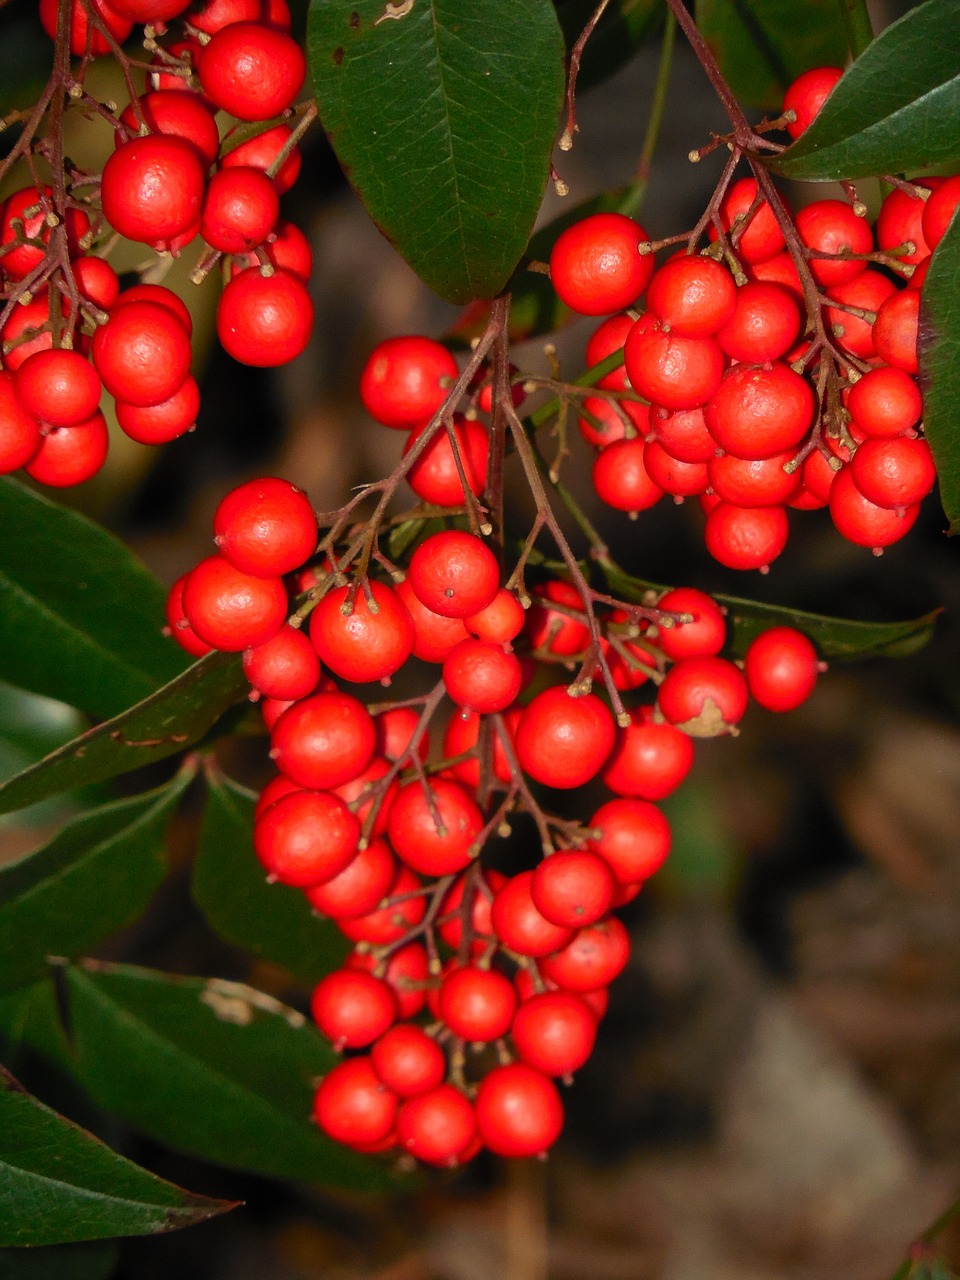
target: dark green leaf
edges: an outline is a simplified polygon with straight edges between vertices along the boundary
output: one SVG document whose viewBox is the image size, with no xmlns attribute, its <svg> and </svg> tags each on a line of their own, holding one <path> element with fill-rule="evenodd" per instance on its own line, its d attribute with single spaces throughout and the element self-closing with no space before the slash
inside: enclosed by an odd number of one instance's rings
<svg viewBox="0 0 960 1280">
<path fill-rule="evenodd" d="M 661 0 L 612 0 L 587 42 L 577 80 L 578 93 L 609 78 L 627 63 L 661 22 L 664 8 Z M 597 0 L 557 0 L 556 9 L 568 51 L 572 48 L 597 8 Z"/>
<path fill-rule="evenodd" d="M 65 1280 L 105 1280 L 114 1273 L 118 1260 L 120 1249 L 119 1242 L 115 1240 L 84 1242 L 27 1249 L 0 1249 L 0 1280 Z"/>
<path fill-rule="evenodd" d="M 96 716 L 111 716 L 143 698 L 183 669 L 188 659 L 175 643 L 162 635 L 165 594 L 157 580 L 110 534 L 81 515 L 60 506 L 9 477 L 0 477 L 0 660 L 0 680 L 68 703 Z"/>
<path fill-rule="evenodd" d="M 953 533 L 960 531 L 960 217 L 955 217 L 932 257 L 922 291 L 919 345 L 920 377 L 924 403 L 924 430 L 936 462 L 941 500 Z"/>
<path fill-rule="evenodd" d="M 733 628 L 731 648 L 736 655 L 742 656 L 750 642 L 763 630 L 780 625 L 792 626 L 808 635 L 827 659 L 854 659 L 872 656 L 902 657 L 921 649 L 930 638 L 939 610 L 903 622 L 870 622 L 832 617 L 719 593 L 712 593 L 715 599 L 726 608 L 728 623 Z M 622 599 L 641 601 L 647 591 L 664 592 L 664 586 L 634 578 L 611 566 L 603 569 L 611 587 Z"/>
<path fill-rule="evenodd" d="M 826 65 L 844 65 L 848 54 L 848 38 L 838 0 L 750 0 L 696 0 L 696 15 L 699 28 L 717 58 L 723 73 L 737 97 L 749 105 L 779 111 L 785 91 L 797 76 L 812 67 Z"/>
<path fill-rule="evenodd" d="M 229 707 L 242 699 L 249 690 L 238 655 L 215 653 L 205 657 L 168 684 L 126 712 L 86 732 L 0 786 L 0 813 L 10 812 L 71 788 L 108 779 L 183 751 L 201 740 Z"/>
<path fill-rule="evenodd" d="M 248 986 L 214 979 L 183 978 L 128 966 L 108 966 L 89 962 L 66 971 L 77 1076 L 100 1105 L 160 1142 L 211 1161 L 273 1175 L 348 1187 L 371 1188 L 390 1186 L 390 1178 L 381 1166 L 327 1140 L 310 1121 L 313 1085 L 338 1059 L 302 1015 Z"/>
<path fill-rule="evenodd" d="M 337 156 L 374 221 L 421 277 L 444 299 L 459 303 L 493 296 L 503 287 L 524 250 L 545 189 L 564 85 L 562 34 L 550 0 L 488 0 L 477 6 L 458 0 L 312 0 L 308 24 L 308 55 L 320 114 Z"/>
<path fill-rule="evenodd" d="M 256 797 L 253 793 L 226 778 L 213 778 L 206 802 L 192 884 L 193 898 L 213 928 L 228 941 L 280 965 L 312 984 L 342 963 L 348 947 L 336 926 L 315 916 L 303 892 L 280 884 L 269 885 L 251 844 L 253 813 Z"/>
<path fill-rule="evenodd" d="M 167 820 L 193 774 L 185 771 L 162 788 L 128 799 L 114 802 L 72 821 L 43 847 L 0 869 L 0 988 L 19 985 L 47 969 L 47 956 L 72 956 L 89 949 L 118 928 L 139 916 L 163 879 L 167 868 L 163 839 Z"/>
<path fill-rule="evenodd" d="M 197 1223 L 235 1207 L 232 1203 L 190 1194 L 117 1155 L 92 1135 L 36 1100 L 0 1065 L 0 1246 L 30 1246 L 167 1232 Z"/>
<path fill-rule="evenodd" d="M 957 162 L 960 154 L 960 0 L 928 0 L 885 29 L 844 74 L 816 119 L 796 143 L 774 161 L 774 168 L 789 177 L 804 180 L 849 179 L 887 173 L 916 172 Z"/>
</svg>

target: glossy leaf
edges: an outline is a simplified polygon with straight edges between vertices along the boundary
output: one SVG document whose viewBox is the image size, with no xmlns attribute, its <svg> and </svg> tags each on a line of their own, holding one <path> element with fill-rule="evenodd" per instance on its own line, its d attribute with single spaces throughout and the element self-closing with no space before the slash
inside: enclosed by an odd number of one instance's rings
<svg viewBox="0 0 960 1280">
<path fill-rule="evenodd" d="M 960 217 L 955 217 L 931 259 L 921 296 L 921 319 L 919 343 L 921 385 L 924 399 L 924 430 L 936 462 L 941 501 L 953 534 L 960 532 Z"/>
<path fill-rule="evenodd" d="M 885 29 L 846 72 L 829 97 L 816 121 L 772 166 L 788 177 L 809 180 L 851 179 L 885 173 L 917 172 L 958 162 L 960 152 L 960 0 L 928 0 Z"/>
<path fill-rule="evenodd" d="M 270 885 L 252 847 L 252 825 L 256 795 L 227 778 L 212 778 L 205 807 L 192 883 L 193 898 L 211 926 L 229 942 L 280 965 L 312 984 L 342 963 L 348 947 L 342 935 L 331 922 L 316 917 L 302 891 L 279 884 Z"/>
<path fill-rule="evenodd" d="M 577 81 L 578 93 L 604 81 L 621 69 L 637 52 L 646 40 L 661 23 L 664 7 L 661 0 L 613 0 L 605 10 L 586 44 Z M 597 8 L 597 0 L 557 0 L 556 11 L 568 50 L 572 48 Z"/>
<path fill-rule="evenodd" d="M 116 1154 L 92 1135 L 32 1097 L 4 1067 L 0 1066 L 0 1246 L 32 1246 L 166 1232 L 195 1224 L 235 1207 L 232 1203 L 190 1194 Z"/>
<path fill-rule="evenodd" d="M 919 650 L 929 641 L 939 610 L 903 622 L 871 622 L 833 617 L 720 593 L 711 593 L 714 599 L 726 608 L 728 624 L 733 629 L 730 647 L 737 656 L 743 656 L 749 643 L 762 631 L 773 626 L 792 626 L 808 635 L 826 658 L 843 660 L 872 656 L 903 657 Z M 624 600 L 642 601 L 648 591 L 662 592 L 668 588 L 632 577 L 611 566 L 605 566 L 604 571 L 611 588 Z"/>
<path fill-rule="evenodd" d="M 163 839 L 168 818 L 193 775 L 185 771 L 162 788 L 125 800 L 110 803 L 71 822 L 41 848 L 0 869 L 0 988 L 18 985 L 45 971 L 48 956 L 73 956 L 84 952 L 142 913 L 167 871 Z"/>
<path fill-rule="evenodd" d="M 848 54 L 848 38 L 838 0 L 765 0 L 697 0 L 696 15 L 699 28 L 717 58 L 723 73 L 738 99 L 747 104 L 779 111 L 785 91 L 799 74 L 815 66 L 844 64 Z"/>
<path fill-rule="evenodd" d="M 313 1181 L 332 1186 L 381 1189 L 392 1182 L 383 1167 L 326 1139 L 309 1120 L 314 1084 L 338 1059 L 302 1015 L 269 996 L 241 984 L 212 979 L 184 978 L 129 966 L 111 966 L 88 962 L 65 970 L 76 1074 L 96 1102 L 159 1142 L 209 1160 L 270 1175 Z"/>
<path fill-rule="evenodd" d="M 159 583 L 117 539 L 82 515 L 63 507 L 9 477 L 1 477 L 0 490 L 0 680 L 64 702 L 97 716 L 111 716 L 145 697 L 184 668 L 188 657 L 163 634 L 165 592 Z"/>
<path fill-rule="evenodd" d="M 445 300 L 460 303 L 493 296 L 501 290 L 524 250 L 545 189 L 564 85 L 562 34 L 550 0 L 486 0 L 478 6 L 451 0 L 312 0 L 308 23 L 308 55 L 320 115 L 340 162 L 374 221 L 421 277 Z"/>
<path fill-rule="evenodd" d="M 183 751 L 201 740 L 229 707 L 242 700 L 249 690 L 238 655 L 216 653 L 207 656 L 149 697 L 118 716 L 91 729 L 0 786 L 0 813 L 10 812 L 72 788 L 108 779 Z"/>
</svg>

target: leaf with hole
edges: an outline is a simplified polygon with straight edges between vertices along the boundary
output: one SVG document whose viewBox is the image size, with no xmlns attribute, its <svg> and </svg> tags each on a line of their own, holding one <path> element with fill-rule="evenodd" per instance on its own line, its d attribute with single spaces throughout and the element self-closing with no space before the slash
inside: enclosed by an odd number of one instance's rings
<svg viewBox="0 0 960 1280">
<path fill-rule="evenodd" d="M 65 970 L 77 1076 L 97 1103 L 159 1142 L 202 1158 L 270 1175 L 342 1187 L 384 1189 L 395 1184 L 385 1168 L 328 1140 L 309 1120 L 315 1082 L 339 1060 L 301 1014 L 249 986 L 215 979 L 187 978 L 139 968 L 88 962 Z"/>
</svg>

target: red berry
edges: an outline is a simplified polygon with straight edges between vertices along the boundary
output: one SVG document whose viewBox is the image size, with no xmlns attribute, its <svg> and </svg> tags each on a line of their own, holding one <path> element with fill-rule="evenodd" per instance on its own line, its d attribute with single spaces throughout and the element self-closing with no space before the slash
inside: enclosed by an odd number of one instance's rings
<svg viewBox="0 0 960 1280">
<path fill-rule="evenodd" d="M 918 339 L 920 294 L 919 290 L 905 289 L 888 297 L 878 308 L 873 328 L 873 338 L 877 356 L 886 363 L 914 375 L 918 372 L 918 361 L 917 346 Z"/>
<path fill-rule="evenodd" d="M 727 660 L 711 655 L 684 657 L 668 671 L 658 690 L 657 700 L 660 711 L 668 722 L 697 737 L 712 737 L 732 731 L 745 713 L 748 697 L 746 682 L 739 668 Z"/>
<path fill-rule="evenodd" d="M 550 1076 L 569 1076 L 583 1065 L 591 1054 L 596 1038 L 597 1020 L 595 1014 L 582 997 L 566 991 L 548 991 L 530 996 L 518 1008 L 510 1031 L 519 1056 L 525 1064 Z"/>
<path fill-rule="evenodd" d="M 104 215 L 112 227 L 128 239 L 149 244 L 162 243 L 187 232 L 198 224 L 205 185 L 205 166 L 194 146 L 183 138 L 170 134 L 156 133 L 133 138 L 119 146 L 105 162 L 101 186 L 101 201 Z"/>
<path fill-rule="evenodd" d="M 369 1057 L 365 1055 L 346 1060 L 336 1065 L 327 1075 L 316 1091 L 313 1107 L 314 1120 L 328 1136 L 348 1144 L 373 1143 L 386 1138 L 394 1128 L 398 1102 L 396 1095 L 381 1082 L 371 1066 Z"/>
<path fill-rule="evenodd" d="M 323 883 L 342 872 L 356 854 L 361 831 L 357 819 L 339 798 L 326 791 L 304 789 L 287 793 L 263 810 L 254 825 L 253 839 L 256 854 L 268 875 L 287 885 L 302 888 Z"/>
<path fill-rule="evenodd" d="M 42 437 L 39 448 L 24 466 L 25 473 L 37 482 L 53 487 L 68 487 L 83 483 L 93 477 L 102 467 L 106 459 L 109 443 L 108 429 L 103 415 L 98 412 L 87 420 L 72 426 L 55 428 Z"/>
<path fill-rule="evenodd" d="M 306 70 L 304 55 L 298 44 L 291 36 L 257 22 L 235 22 L 217 31 L 201 52 L 198 69 L 199 80 L 204 93 L 219 107 L 242 121 L 261 121 L 279 115 L 294 102 L 304 82 Z"/>
<path fill-rule="evenodd" d="M 661 810 L 647 800 L 625 797 L 610 801 L 600 807 L 590 819 L 589 828 L 599 833 L 588 845 L 607 862 L 619 886 L 632 885 L 646 880 L 662 866 L 670 851 L 671 837 L 669 822 Z"/>
<path fill-rule="evenodd" d="M 438 429 L 407 472 L 406 478 L 414 492 L 425 502 L 440 506 L 459 506 L 465 502 L 465 491 L 453 446 L 446 431 Z M 479 498 L 486 486 L 490 443 L 487 429 L 479 422 L 456 417 L 453 428 L 464 476 L 470 492 Z M 412 430 L 404 447 L 404 456 L 416 447 L 429 424 Z"/>
<path fill-rule="evenodd" d="M 525 1157 L 543 1154 L 556 1140 L 562 1129 L 564 1116 L 562 1103 L 555 1085 L 547 1076 L 523 1063 L 515 1063 L 495 1068 L 481 1081 L 475 1102 L 477 1129 L 485 1145 L 497 1155 L 508 1157 Z"/>
<path fill-rule="evenodd" d="M 328 592 L 314 610 L 310 618 L 310 639 L 324 665 L 345 680 L 361 683 L 387 679 L 403 666 L 413 649 L 414 625 L 409 613 L 395 591 L 385 584 L 371 580 L 367 585 L 371 600 L 363 588 L 353 590 L 347 586 Z"/>
<path fill-rule="evenodd" d="M 521 956 L 540 957 L 548 955 L 570 942 L 573 934 L 571 929 L 548 920 L 537 908 L 532 898 L 531 889 L 534 871 L 526 871 L 512 877 L 497 889 L 490 910 L 492 930 L 503 946 Z"/>
<path fill-rule="evenodd" d="M 754 177 L 744 177 L 730 185 L 720 204 L 720 219 L 724 230 L 730 234 L 737 254 L 745 264 L 755 265 L 771 261 L 783 250 L 785 242 L 782 231 L 767 200 L 759 197 L 758 185 Z M 709 228 L 710 240 L 715 241 L 718 237 L 714 227 Z"/>
<path fill-rule="evenodd" d="M 760 364 L 780 359 L 791 349 L 801 330 L 801 313 L 796 300 L 789 290 L 775 283 L 747 282 L 738 289 L 735 308 L 730 318 L 716 333 L 716 341 L 727 356 L 740 362 Z"/>
<path fill-rule="evenodd" d="M 862 495 L 855 482 L 851 468 L 846 467 L 837 474 L 830 491 L 829 505 L 831 517 L 838 531 L 851 542 L 876 551 L 899 540 L 911 529 L 919 513 L 919 503 L 896 509 L 878 506 Z"/>
<path fill-rule="evenodd" d="M 294 704 L 280 716 L 273 729 L 271 737 L 271 756 L 284 774 L 300 786 L 318 789 L 331 789 L 349 781 L 361 773 L 371 760 L 375 745 L 375 732 L 372 719 L 363 703 L 348 694 L 336 692 L 315 694 Z"/>
<path fill-rule="evenodd" d="M 320 675 L 320 663 L 308 638 L 302 631 L 284 623 L 274 636 L 263 643 L 245 651 L 243 655 L 244 673 L 253 688 L 261 694 L 275 699 L 294 700 L 304 698 L 314 690 Z"/>
<path fill-rule="evenodd" d="M 442 1083 L 427 1092 L 422 1092 L 402 1103 L 397 1115 L 397 1141 L 406 1152 L 429 1164 L 447 1166 L 456 1164 L 474 1139 L 476 1128 L 474 1109 L 467 1097 L 454 1084 Z"/>
<path fill-rule="evenodd" d="M 657 645 L 667 657 L 675 661 L 683 657 L 718 653 L 724 644 L 726 636 L 726 620 L 720 607 L 709 595 L 693 588 L 675 588 L 664 593 L 657 602 L 657 609 L 673 614 L 690 615 L 689 621 L 674 621 L 671 626 L 659 625 L 656 639 Z"/>
<path fill-rule="evenodd" d="M 610 910 L 614 889 L 613 877 L 609 867 L 603 859 L 589 850 L 571 850 L 555 852 L 541 862 L 535 870 L 530 888 L 531 896 L 536 907 L 551 922 L 569 928 L 577 928 L 596 922 Z"/>
<path fill-rule="evenodd" d="M 858 216 L 850 205 L 840 200 L 820 200 L 807 205 L 798 212 L 795 221 L 801 240 L 814 254 L 809 263 L 814 278 L 822 285 L 830 287 L 853 279 L 865 269 L 867 263 L 862 259 L 831 255 L 850 253 L 861 255 L 870 253 L 874 248 L 872 231 L 865 217 Z M 828 257 L 816 257 L 825 253 Z"/>
<path fill-rule="evenodd" d="M 248 167 L 265 171 L 271 168 L 290 138 L 293 130 L 287 125 L 279 124 L 233 146 L 235 131 L 228 133 L 223 141 L 223 152 L 219 162 L 221 170 L 236 167 Z M 272 180 L 278 194 L 282 195 L 293 186 L 300 172 L 302 160 L 299 148 L 292 147 Z"/>
<path fill-rule="evenodd" d="M 420 1027 L 409 1023 L 398 1023 L 387 1030 L 372 1047 L 370 1056 L 372 1065 L 379 1078 L 400 1097 L 405 1098 L 429 1092 L 441 1084 L 446 1074 L 446 1057 L 440 1045 Z"/>
<path fill-rule="evenodd" d="M 582 785 L 595 776 L 602 767 L 613 747 L 615 731 L 613 717 L 603 702 L 594 693 L 573 698 L 564 686 L 554 686 L 536 695 L 523 712 L 516 730 L 516 754 L 521 767 L 536 780 L 556 788 L 570 788 Z"/>
<path fill-rule="evenodd" d="M 631 384 L 638 394 L 656 404 L 669 409 L 689 409 L 704 405 L 716 391 L 723 375 L 724 354 L 713 338 L 683 337 L 649 321 L 648 315 L 639 319 L 628 336 L 625 348 L 625 365 Z"/>
<path fill-rule="evenodd" d="M 645 708 L 634 713 L 630 725 L 617 731 L 615 743 L 608 762 L 602 773 L 602 780 L 617 795 L 659 801 L 672 793 L 683 780 L 692 766 L 694 751 L 692 739 L 672 725 L 652 723 Z"/>
<path fill-rule="evenodd" d="M 213 111 L 200 95 L 184 90 L 167 89 L 145 93 L 137 101 L 137 108 L 131 102 L 120 115 L 121 121 L 134 135 L 140 131 L 141 119 L 152 133 L 179 137 L 190 145 L 197 153 L 205 170 L 216 161 L 220 146 L 219 133 Z M 116 136 L 116 147 L 122 146 L 122 135 L 118 132 Z M 195 214 L 188 226 L 197 220 Z"/>
<path fill-rule="evenodd" d="M 841 68 L 830 66 L 812 68 L 795 79 L 787 90 L 783 102 L 783 112 L 794 111 L 796 119 L 786 124 L 786 130 L 794 140 L 808 128 L 820 111 L 824 103 L 843 73 Z"/>
<path fill-rule="evenodd" d="M 663 497 L 664 491 L 651 477 L 645 464 L 645 442 L 640 438 L 617 440 L 599 452 L 594 462 L 592 476 L 593 485 L 598 497 L 614 509 L 631 513 L 649 509 Z"/>
<path fill-rule="evenodd" d="M 318 534 L 316 517 L 308 497 L 303 491 L 288 481 L 273 477 L 262 477 L 247 482 L 235 488 L 222 499 L 214 515 L 213 525 L 216 544 L 221 555 L 241 571 L 255 576 L 272 577 L 281 576 L 299 567 L 315 550 Z"/>
<path fill-rule="evenodd" d="M 848 393 L 847 406 L 856 425 L 869 436 L 887 438 L 901 435 L 909 431 L 919 420 L 923 410 L 922 396 L 914 379 L 902 369 L 883 365 L 868 371 L 853 386 Z"/>
<path fill-rule="evenodd" d="M 477 856 L 474 841 L 483 828 L 483 816 L 476 802 L 459 783 L 441 777 L 431 779 L 429 796 L 418 779 L 402 786 L 391 808 L 388 823 L 389 839 L 399 858 L 415 871 L 428 876 L 445 876 L 463 869 Z"/>
<path fill-rule="evenodd" d="M 207 185 L 201 214 L 200 233 L 213 248 L 228 254 L 240 254 L 262 244 L 273 229 L 279 216 L 279 197 L 272 180 L 256 168 L 231 167 L 214 174 Z"/>
<path fill-rule="evenodd" d="M 771 711 L 784 712 L 793 710 L 804 702 L 813 691 L 820 668 L 815 648 L 810 640 L 802 633 L 791 627 L 782 626 L 769 628 L 759 634 L 751 643 L 745 655 L 744 670 L 751 696 L 762 706 Z"/>
<path fill-rule="evenodd" d="M 539 961 L 539 968 L 544 977 L 564 990 L 579 992 L 593 991 L 606 986 L 623 970 L 629 957 L 630 945 L 627 930 L 618 918 L 610 916 L 578 931 L 565 947 Z"/>
<path fill-rule="evenodd" d="M 555 242 L 550 259 L 550 275 L 558 296 L 568 306 L 584 315 L 601 315 L 624 309 L 633 303 L 646 287 L 654 271 L 653 255 L 640 255 L 638 246 L 649 239 L 643 227 L 625 215 L 616 213 L 601 213 L 586 217 L 564 230 Z"/>
<path fill-rule="evenodd" d="M 455 704 L 485 715 L 504 710 L 516 700 L 522 684 L 522 671 L 520 663 L 514 654 L 506 651 L 502 644 L 493 644 L 469 637 L 457 644 L 446 657 L 443 664 L 443 678 L 447 693 Z"/>
<path fill-rule="evenodd" d="M 358 850 L 354 856 L 341 871 L 322 883 L 305 887 L 305 894 L 313 909 L 335 921 L 364 915 L 376 909 L 387 894 L 396 877 L 398 868 L 394 857 L 385 840 L 375 838 Z M 289 784 L 286 779 L 273 780 Z"/>
<path fill-rule="evenodd" d="M 695 338 L 705 338 L 714 334 L 732 318 L 737 304 L 737 287 L 728 268 L 711 258 L 698 254 L 677 254 L 657 270 L 650 281 L 647 292 L 647 308 L 659 318 L 662 324 L 677 334 Z"/>
<path fill-rule="evenodd" d="M 269 640 L 280 628 L 286 619 L 288 604 L 286 589 L 279 578 L 256 578 L 241 572 L 218 554 L 200 562 L 189 574 L 183 592 L 184 612 L 194 631 L 200 638 L 221 651 L 240 652 Z"/>
<path fill-rule="evenodd" d="M 458 377 L 457 363 L 447 348 L 427 337 L 410 335 L 392 338 L 380 343 L 369 356 L 360 377 L 360 394 L 367 411 L 382 425 L 400 429 L 409 429 L 430 418 L 445 400 L 451 382 Z"/>
<path fill-rule="evenodd" d="M 409 565 L 409 580 L 416 597 L 431 611 L 444 617 L 465 618 L 490 604 L 498 591 L 500 583 L 499 567 L 493 552 L 477 536 L 457 530 L 447 530 L 428 537 L 414 552 Z"/>
<path fill-rule="evenodd" d="M 445 977 L 439 989 L 438 1004 L 439 1016 L 455 1035 L 471 1042 L 484 1043 L 503 1037 L 509 1030 L 517 1004 L 515 988 L 509 979 L 495 970 L 472 965 L 454 967 Z"/>
<path fill-rule="evenodd" d="M 960 203 L 960 174 L 947 179 L 942 183 L 925 203 L 922 214 L 922 235 L 931 251 L 936 248 L 944 236 L 956 209 Z"/>
<path fill-rule="evenodd" d="M 342 968 L 329 974 L 315 987 L 311 999 L 311 1012 L 320 1031 L 332 1041 L 336 1050 L 366 1047 L 386 1032 L 397 1018 L 397 1002 L 391 987 L 383 980 L 361 970 Z"/>
<path fill-rule="evenodd" d="M 273 367 L 293 361 L 305 350 L 312 332 L 314 309 L 304 281 L 286 270 L 275 270 L 268 277 L 255 270 L 246 270 L 233 276 L 222 293 L 217 312 L 217 332 L 223 346 L 232 357 L 242 363 L 256 367 Z"/>
<path fill-rule="evenodd" d="M 136 406 L 153 406 L 168 400 L 182 385 L 189 374 L 192 355 L 189 336 L 176 316 L 167 308 L 156 303 L 137 300 L 115 307 L 106 323 L 95 331 L 92 346 L 93 363 L 108 391 L 117 399 Z"/>
<path fill-rule="evenodd" d="M 413 655 L 423 661 L 435 663 L 443 662 L 450 651 L 469 635 L 461 618 L 448 618 L 435 613 L 420 601 L 414 591 L 409 577 L 396 586 L 396 593 L 410 614 L 414 627 Z"/>
<path fill-rule="evenodd" d="M 720 447 L 742 458 L 755 459 L 772 457 L 797 445 L 804 439 L 812 423 L 815 407 L 813 394 L 807 381 L 787 365 L 779 361 L 766 366 L 737 365 L 726 372 L 718 389 L 704 410 L 706 425 Z"/>
<path fill-rule="evenodd" d="M 190 375 L 168 399 L 154 405 L 144 406 L 131 405 L 121 400 L 114 402 L 118 425 L 126 435 L 139 443 L 157 445 L 169 442 L 192 430 L 196 423 L 200 405 L 199 387 L 195 379 Z"/>
</svg>

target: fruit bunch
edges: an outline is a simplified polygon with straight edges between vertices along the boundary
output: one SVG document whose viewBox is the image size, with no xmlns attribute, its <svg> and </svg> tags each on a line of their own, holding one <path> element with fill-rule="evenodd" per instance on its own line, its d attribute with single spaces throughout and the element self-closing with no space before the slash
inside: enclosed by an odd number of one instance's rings
<svg viewBox="0 0 960 1280">
<path fill-rule="evenodd" d="M 198 245 L 197 282 L 219 264 L 225 281 L 217 312 L 217 332 L 228 353 L 243 363 L 267 367 L 291 361 L 306 348 L 314 314 L 307 287 L 312 255 L 304 234 L 279 216 L 279 198 L 298 176 L 300 125 L 255 126 L 290 113 L 305 78 L 305 56 L 290 35 L 286 3 L 276 0 L 263 13 L 257 0 L 218 0 L 185 14 L 186 4 L 71 2 L 69 30 L 57 32 L 58 4 L 40 4 L 40 21 L 80 62 L 58 64 L 48 86 L 48 101 L 66 98 L 64 109 L 95 113 L 111 123 L 115 147 L 99 176 L 63 164 L 61 133 L 37 149 L 51 176 L 12 192 L 0 209 L 0 475 L 22 468 L 35 481 L 58 487 L 80 484 L 98 472 L 108 453 L 108 429 L 100 404 L 104 388 L 114 398 L 116 420 L 124 433 L 140 443 L 165 444 L 193 428 L 199 409 L 199 390 L 191 372 L 191 316 L 185 302 L 159 282 L 137 282 L 124 289 L 109 259 L 120 237 L 148 246 L 164 259 Z M 145 44 L 152 54 L 151 86 L 119 111 L 91 96 L 84 84 L 91 57 L 112 51 L 133 86 L 129 59 L 120 46 L 137 23 L 146 23 Z M 25 129 L 3 166 L 3 173 L 34 141 Z"/>
<path fill-rule="evenodd" d="M 353 532 L 321 538 L 307 496 L 285 480 L 267 476 L 228 493 L 213 518 L 217 553 L 197 565 L 170 593 L 170 631 L 191 652 L 242 652 L 244 668 L 268 728 L 276 775 L 264 786 L 254 813 L 253 848 L 269 879 L 303 891 L 316 913 L 334 921 L 353 947 L 343 966 L 322 979 L 311 996 L 315 1023 L 345 1057 L 317 1087 L 313 1116 L 326 1133 L 364 1153 L 398 1149 L 432 1165 L 461 1164 L 485 1147 L 502 1156 L 539 1155 L 558 1138 L 564 1117 L 557 1079 L 568 1080 L 590 1056 L 610 984 L 627 963 L 630 940 L 614 909 L 632 900 L 668 856 L 671 828 L 658 803 L 674 791 L 693 765 L 694 737 L 735 732 L 750 697 L 774 711 L 797 707 L 812 691 L 821 665 L 809 639 L 789 626 L 766 629 L 751 643 L 742 668 L 720 654 L 728 642 L 725 614 L 710 596 L 690 588 L 674 589 L 635 607 L 553 577 L 521 595 L 482 536 L 452 526 L 419 539 L 399 584 L 359 573 L 340 583 Z M 440 670 L 440 679 L 422 696 L 371 708 L 346 686 L 388 680 L 413 658 Z M 537 787 L 572 789 L 597 778 L 611 794 L 583 824 L 550 814 L 533 793 Z M 373 353 L 364 394 L 380 360 L 420 352 L 420 386 L 443 398 L 440 380 L 453 375 L 429 341 L 403 339 Z M 619 718 L 584 679 L 528 690 L 538 672 L 574 658 L 599 677 L 599 656 L 620 705 Z M 508 874 L 496 866 L 516 814 L 531 818 L 544 856 Z M 643 686 L 656 696 L 625 711 L 618 694 Z M 409 407 L 416 395 L 408 364 L 403 397 Z"/>
<path fill-rule="evenodd" d="M 700 222 L 691 233 L 653 245 L 642 226 L 624 214 L 600 212 L 563 230 L 550 255 L 550 276 L 561 300 L 580 315 L 606 316 L 587 343 L 586 357 L 592 366 L 618 355 L 622 366 L 598 376 L 595 393 L 583 400 L 578 427 L 597 451 L 592 482 L 600 499 L 629 514 L 650 508 L 664 497 L 698 497 L 706 516 L 704 539 L 709 552 L 728 568 L 765 570 L 787 545 L 789 510 L 827 509 L 842 536 L 877 553 L 909 531 L 937 478 L 933 458 L 922 433 L 923 400 L 917 381 L 917 342 L 920 289 L 928 262 L 960 201 L 960 177 L 896 181 L 872 228 L 858 199 L 819 199 L 789 216 L 772 185 L 762 191 L 755 176 L 735 177 L 735 166 L 728 163 Z M 783 116 L 766 127 L 784 126 L 794 139 L 810 123 L 842 72 L 821 67 L 800 78 L 786 94 Z M 653 251 L 683 241 L 684 247 L 656 266 Z"/>
</svg>

